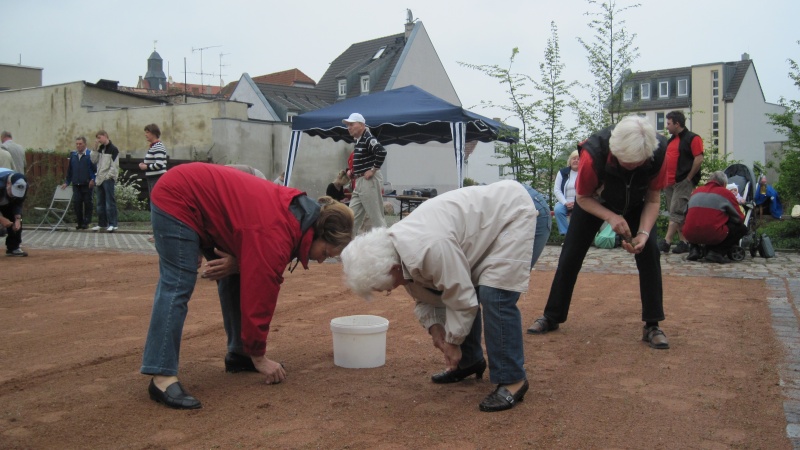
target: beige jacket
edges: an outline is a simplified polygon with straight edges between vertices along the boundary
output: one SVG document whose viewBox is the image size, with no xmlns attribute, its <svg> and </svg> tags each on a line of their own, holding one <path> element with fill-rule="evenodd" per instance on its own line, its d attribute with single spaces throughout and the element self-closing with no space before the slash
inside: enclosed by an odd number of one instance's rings
<svg viewBox="0 0 800 450">
<path fill-rule="evenodd" d="M 517 292 L 526 292 L 528 285 L 537 211 L 528 192 L 517 181 L 502 181 L 486 186 L 474 186 L 448 192 L 424 202 L 411 214 L 391 227 L 390 236 L 401 260 L 405 278 L 414 281 L 404 286 L 417 303 L 415 312 L 420 322 L 426 329 L 437 323 L 444 325 L 447 343 L 461 344 L 469 333 L 478 309 L 476 286 L 481 285 Z"/>
</svg>

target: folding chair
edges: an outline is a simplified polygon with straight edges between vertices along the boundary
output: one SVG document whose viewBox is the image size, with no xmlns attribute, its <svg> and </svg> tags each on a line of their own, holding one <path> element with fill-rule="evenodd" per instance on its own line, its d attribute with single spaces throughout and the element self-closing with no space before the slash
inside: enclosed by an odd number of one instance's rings
<svg viewBox="0 0 800 450">
<path fill-rule="evenodd" d="M 38 211 L 44 211 L 44 217 L 35 230 L 42 228 L 50 228 L 51 232 L 61 227 L 67 229 L 68 227 L 62 223 L 69 209 L 72 197 L 72 189 L 63 189 L 59 186 L 56 186 L 54 194 L 49 207 L 33 207 Z"/>
</svg>

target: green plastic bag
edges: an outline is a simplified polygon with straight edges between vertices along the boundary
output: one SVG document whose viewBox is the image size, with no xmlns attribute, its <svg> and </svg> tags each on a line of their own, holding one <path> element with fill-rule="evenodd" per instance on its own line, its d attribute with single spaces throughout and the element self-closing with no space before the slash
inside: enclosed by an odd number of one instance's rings
<svg viewBox="0 0 800 450">
<path fill-rule="evenodd" d="M 609 249 L 613 249 L 616 245 L 616 234 L 611 226 L 606 221 L 596 235 L 594 239 L 594 245 L 598 248 Z"/>
</svg>

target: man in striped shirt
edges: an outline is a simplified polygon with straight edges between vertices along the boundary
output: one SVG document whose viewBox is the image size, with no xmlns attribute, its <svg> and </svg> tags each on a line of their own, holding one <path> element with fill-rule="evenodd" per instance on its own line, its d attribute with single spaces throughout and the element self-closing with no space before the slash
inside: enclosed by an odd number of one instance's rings
<svg viewBox="0 0 800 450">
<path fill-rule="evenodd" d="M 353 236 L 357 235 L 364 221 L 365 216 L 369 216 L 373 227 L 386 227 L 386 222 L 384 216 L 382 193 L 383 180 L 380 170 L 386 156 L 386 151 L 366 127 L 364 116 L 358 113 L 353 113 L 347 118 L 342 121 L 347 127 L 349 133 L 355 140 L 353 163 L 353 168 L 350 175 L 356 182 L 349 205 L 354 214 Z"/>
<path fill-rule="evenodd" d="M 139 164 L 139 168 L 145 172 L 145 177 L 148 184 L 149 192 L 151 193 L 157 181 L 167 170 L 167 158 L 166 149 L 160 139 L 160 128 L 155 124 L 150 124 L 144 127 L 145 137 L 150 146 L 146 154 L 143 162 Z"/>
</svg>

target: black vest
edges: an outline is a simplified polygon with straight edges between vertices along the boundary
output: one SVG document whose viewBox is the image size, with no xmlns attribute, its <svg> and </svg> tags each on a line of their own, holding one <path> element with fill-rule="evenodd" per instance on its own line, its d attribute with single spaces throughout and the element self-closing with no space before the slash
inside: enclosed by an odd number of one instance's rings
<svg viewBox="0 0 800 450">
<path fill-rule="evenodd" d="M 600 194 L 600 202 L 607 208 L 617 214 L 623 215 L 632 210 L 642 206 L 651 181 L 658 176 L 665 158 L 667 139 L 659 134 L 655 134 L 658 140 L 658 146 L 652 157 L 636 169 L 629 171 L 618 165 L 617 159 L 613 156 L 609 162 L 610 147 L 609 142 L 613 126 L 595 133 L 585 141 L 578 145 L 578 151 L 588 151 L 593 161 L 593 167 L 599 183 L 603 188 Z"/>
<path fill-rule="evenodd" d="M 692 153 L 691 144 L 693 140 L 697 135 L 687 129 L 685 129 L 676 136 L 674 134 L 669 140 L 669 142 L 676 138 L 680 139 L 678 147 L 678 157 L 675 178 L 675 182 L 677 183 L 684 180 L 688 175 L 693 165 L 694 160 L 694 156 Z M 699 170 L 692 179 L 693 186 L 697 186 L 701 178 L 701 171 Z"/>
</svg>

